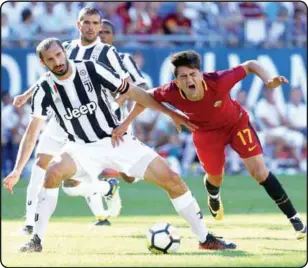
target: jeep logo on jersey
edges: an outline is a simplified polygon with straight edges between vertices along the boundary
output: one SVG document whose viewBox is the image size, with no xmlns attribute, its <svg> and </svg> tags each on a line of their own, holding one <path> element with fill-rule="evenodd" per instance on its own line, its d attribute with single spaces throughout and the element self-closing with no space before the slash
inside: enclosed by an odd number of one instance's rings
<svg viewBox="0 0 308 268">
<path fill-rule="evenodd" d="M 92 114 L 96 109 L 97 108 L 97 104 L 93 101 L 85 105 L 81 105 L 79 108 L 75 108 L 71 110 L 72 109 L 67 108 L 67 114 L 64 115 L 65 119 L 70 120 L 74 118 L 78 118 L 82 115 L 86 115 L 88 113 Z"/>
</svg>

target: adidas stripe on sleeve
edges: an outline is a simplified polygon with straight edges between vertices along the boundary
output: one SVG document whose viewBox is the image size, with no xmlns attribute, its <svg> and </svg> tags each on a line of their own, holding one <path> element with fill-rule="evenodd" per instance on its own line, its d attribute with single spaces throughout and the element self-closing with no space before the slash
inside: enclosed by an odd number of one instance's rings
<svg viewBox="0 0 308 268">
<path fill-rule="evenodd" d="M 47 118 L 47 109 L 49 105 L 50 107 L 50 101 L 48 97 L 46 96 L 45 92 L 42 88 L 40 83 L 38 83 L 32 87 L 34 91 L 33 92 L 31 102 L 31 115 L 35 117 L 41 118 L 46 120 Z"/>
</svg>

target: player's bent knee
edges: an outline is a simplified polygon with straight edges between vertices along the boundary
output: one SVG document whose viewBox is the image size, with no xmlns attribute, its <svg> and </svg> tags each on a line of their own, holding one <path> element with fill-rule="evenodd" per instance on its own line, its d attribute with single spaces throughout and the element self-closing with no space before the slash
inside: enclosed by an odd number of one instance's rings
<svg viewBox="0 0 308 268">
<path fill-rule="evenodd" d="M 265 181 L 267 177 L 269 172 L 267 168 L 264 166 L 257 165 L 255 166 L 249 170 L 250 173 L 253 178 L 260 183 L 261 182 Z"/>
<path fill-rule="evenodd" d="M 170 172 L 170 176 L 166 183 L 166 188 L 165 188 L 168 192 L 171 197 L 172 195 L 172 198 L 175 198 L 184 194 L 187 190 L 188 189 L 186 185 L 182 179 L 180 178 L 178 174 L 172 171 Z"/>
<path fill-rule="evenodd" d="M 187 188 L 185 184 L 181 179 L 178 174 L 172 171 L 168 166 L 166 162 L 160 157 L 156 157 L 150 164 L 147 169 L 144 176 L 145 181 L 151 182 L 162 188 L 167 191 L 169 195 L 171 198 L 175 198 L 183 194 L 187 191 Z"/>
<path fill-rule="evenodd" d="M 206 179 L 207 180 L 213 185 L 217 187 L 220 187 L 222 184 L 223 179 L 223 175 L 222 174 L 220 175 L 214 175 L 209 174 L 205 175 L 204 179 L 204 183 Z"/>
<path fill-rule="evenodd" d="M 52 165 L 47 169 L 44 182 L 44 187 L 47 188 L 55 188 L 59 187 L 63 179 L 63 173 L 62 173 L 60 168 L 56 165 Z"/>
<path fill-rule="evenodd" d="M 35 162 L 36 166 L 37 166 L 45 170 L 46 170 L 52 158 L 53 157 L 48 155 L 42 154 L 37 154 L 36 160 Z"/>
</svg>

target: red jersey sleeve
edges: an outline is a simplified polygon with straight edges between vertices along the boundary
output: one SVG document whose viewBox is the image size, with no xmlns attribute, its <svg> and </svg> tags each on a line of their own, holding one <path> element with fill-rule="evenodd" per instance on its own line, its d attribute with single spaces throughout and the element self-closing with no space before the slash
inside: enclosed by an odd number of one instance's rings
<svg viewBox="0 0 308 268">
<path fill-rule="evenodd" d="M 225 70 L 219 71 L 217 71 L 217 83 L 218 91 L 224 93 L 229 93 L 229 92 L 235 84 L 244 78 L 245 78 L 246 74 L 247 74 L 244 68 L 240 64 L 239 66 Z"/>
<path fill-rule="evenodd" d="M 167 87 L 165 86 L 161 86 L 159 87 L 153 88 L 153 89 L 149 91 L 152 95 L 156 101 L 161 102 L 167 102 L 166 97 L 166 96 L 168 93 Z"/>
</svg>

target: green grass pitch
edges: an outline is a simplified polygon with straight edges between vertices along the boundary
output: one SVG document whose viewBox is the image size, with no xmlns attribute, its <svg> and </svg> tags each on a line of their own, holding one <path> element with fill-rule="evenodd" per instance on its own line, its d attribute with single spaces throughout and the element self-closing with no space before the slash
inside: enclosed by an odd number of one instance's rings
<svg viewBox="0 0 308 268">
<path fill-rule="evenodd" d="M 44 267 L 62 266 L 67 267 L 97 266 L 156 267 L 160 266 L 191 267 L 201 266 L 216 267 L 222 266 L 235 267 L 265 267 L 303 267 L 307 260 L 307 245 L 306 240 L 298 241 L 294 238 L 294 232 L 288 221 L 266 194 L 263 188 L 248 176 L 226 176 L 222 189 L 222 196 L 225 212 L 225 220 L 221 222 L 215 221 L 210 215 L 206 206 L 206 197 L 201 177 L 186 177 L 185 180 L 201 206 L 206 224 L 211 231 L 227 240 L 231 240 L 237 243 L 238 247 L 235 251 L 199 251 L 196 239 L 184 220 L 176 214 L 166 193 L 155 186 L 145 182 L 140 182 L 130 185 L 121 181 L 120 193 L 122 198 L 123 206 L 121 215 L 117 218 L 111 219 L 112 225 L 95 227 L 90 224 L 95 220 L 83 198 L 79 197 L 67 197 L 61 189 L 57 208 L 49 224 L 42 253 L 19 253 L 18 248 L 30 238 L 17 233 L 23 224 L 27 181 L 23 180 L 16 186 L 14 195 L 10 195 L 2 187 L 1 260 L 6 267 L 25 267 L 29 266 Z M 147 229 L 155 222 L 167 221 L 177 227 L 181 236 L 181 245 L 179 251 L 172 255 L 153 255 L 146 249 L 146 237 Z M 306 222 L 307 176 L 280 176 L 279 179 L 287 191 L 294 205 Z"/>
</svg>

